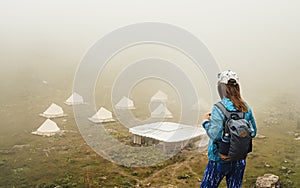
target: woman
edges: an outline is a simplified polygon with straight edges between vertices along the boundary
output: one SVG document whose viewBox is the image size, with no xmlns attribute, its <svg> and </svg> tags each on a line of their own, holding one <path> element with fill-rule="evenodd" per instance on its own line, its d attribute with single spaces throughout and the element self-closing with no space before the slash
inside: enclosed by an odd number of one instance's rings
<svg viewBox="0 0 300 188">
<path fill-rule="evenodd" d="M 217 145 L 217 142 L 222 139 L 224 122 L 227 120 L 221 110 L 215 105 L 212 107 L 212 112 L 207 114 L 204 118 L 202 125 L 206 131 L 210 139 L 208 147 L 208 163 L 206 168 L 204 174 L 200 188 L 214 188 L 218 187 L 223 178 L 226 177 L 227 188 L 240 188 L 242 185 L 242 181 L 246 163 L 246 159 L 232 161 L 222 160 L 220 157 Z M 256 124 L 253 116 L 252 111 L 248 104 L 243 100 L 240 94 L 239 78 L 235 72 L 229 70 L 218 74 L 218 92 L 222 103 L 228 111 L 235 111 L 244 113 L 244 118 L 250 122 L 251 127 L 253 131 L 251 134 L 252 137 L 255 137 L 257 129 L 256 128 Z"/>
</svg>

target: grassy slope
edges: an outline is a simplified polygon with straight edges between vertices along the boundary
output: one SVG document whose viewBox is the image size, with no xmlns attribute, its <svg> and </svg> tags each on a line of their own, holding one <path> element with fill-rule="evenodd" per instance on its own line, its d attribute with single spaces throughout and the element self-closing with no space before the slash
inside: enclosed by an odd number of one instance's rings
<svg viewBox="0 0 300 188">
<path fill-rule="evenodd" d="M 41 106 L 47 106 L 49 102 L 44 102 L 45 97 L 36 96 L 34 103 L 32 99 L 24 100 L 18 104 L 18 108 L 12 104 L 0 109 L 2 113 L 6 113 L 2 120 L 7 126 L 3 130 L 5 135 L 1 134 L 0 177 L 0 187 L 45 187 L 53 185 L 63 185 L 66 187 L 83 187 L 88 184 L 97 187 L 133 187 L 137 185 L 144 187 L 148 185 L 155 187 L 163 185 L 175 185 L 179 187 L 198 187 L 200 184 L 199 180 L 203 173 L 207 159 L 206 155 L 195 151 L 184 151 L 178 154 L 169 160 L 155 166 L 140 168 L 130 168 L 117 165 L 103 158 L 95 153 L 91 148 L 87 146 L 78 132 L 68 133 L 64 136 L 56 136 L 48 138 L 30 135 L 30 128 L 26 127 L 23 130 L 14 132 L 14 128 L 22 124 L 31 124 L 32 130 L 45 120 L 42 118 L 37 118 L 37 114 L 41 112 Z M 271 115 L 277 118 L 278 122 L 269 126 L 263 121 L 269 117 L 269 111 L 265 109 L 265 113 L 257 113 L 257 120 L 259 127 L 259 133 L 268 137 L 265 139 L 255 139 L 254 144 L 254 152 L 249 155 L 248 162 L 244 179 L 244 187 L 250 187 L 254 185 L 257 176 L 261 176 L 265 173 L 273 173 L 280 176 L 283 187 L 300 187 L 298 178 L 300 171 L 300 153 L 299 149 L 300 142 L 295 140 L 293 135 L 287 133 L 290 132 L 300 132 L 296 127 L 297 116 L 287 116 L 291 111 L 283 111 Z M 64 123 L 61 118 L 55 121 L 64 129 L 77 131 L 71 108 L 66 108 L 66 112 L 70 115 Z M 126 129 L 119 126 L 115 126 L 107 123 L 106 128 L 114 128 L 121 132 L 117 134 L 112 133 L 112 136 L 122 141 L 128 142 L 131 138 L 128 134 Z M 15 145 L 24 145 L 23 148 L 18 148 L 10 149 Z M 53 97 L 59 99 L 63 97 L 58 95 Z M 225 182 L 223 181 L 220 187 L 225 187 Z M 21 116 L 23 112 L 28 112 L 25 116 Z M 274 106 L 276 112 L 279 106 Z M 15 114 L 18 114 L 17 119 Z"/>
</svg>

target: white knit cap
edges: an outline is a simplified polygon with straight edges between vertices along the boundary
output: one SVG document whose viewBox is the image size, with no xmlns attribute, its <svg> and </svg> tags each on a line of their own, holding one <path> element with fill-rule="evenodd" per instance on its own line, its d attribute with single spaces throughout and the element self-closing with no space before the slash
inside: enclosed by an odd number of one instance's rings
<svg viewBox="0 0 300 188">
<path fill-rule="evenodd" d="M 234 79 L 238 85 L 239 83 L 239 79 L 237 73 L 234 72 L 230 70 L 226 70 L 228 71 L 224 71 L 218 74 L 218 79 L 219 83 L 229 84 L 228 83 L 228 82 L 230 79 Z"/>
</svg>

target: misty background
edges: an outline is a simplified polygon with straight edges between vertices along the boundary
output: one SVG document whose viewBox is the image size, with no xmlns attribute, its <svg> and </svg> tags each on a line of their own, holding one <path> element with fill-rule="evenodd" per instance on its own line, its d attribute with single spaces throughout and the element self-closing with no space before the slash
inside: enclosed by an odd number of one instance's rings
<svg viewBox="0 0 300 188">
<path fill-rule="evenodd" d="M 142 22 L 161 22 L 175 25 L 188 31 L 200 39 L 207 47 L 213 55 L 222 70 L 230 69 L 238 72 L 241 82 L 242 94 L 247 101 L 251 103 L 254 109 L 267 100 L 275 96 L 291 98 L 299 96 L 300 89 L 298 73 L 300 66 L 299 59 L 300 41 L 299 37 L 300 29 L 300 2 L 294 1 L 228 1 L 224 2 L 212 1 L 152 1 L 151 2 L 134 0 L 130 1 L 57 1 L 33 1 L 1 0 L 0 5 L 0 76 L 1 132 L 11 131 L 23 124 L 28 124 L 53 101 L 61 101 L 66 99 L 72 91 L 73 79 L 78 65 L 85 54 L 94 43 L 102 37 L 114 30 L 127 25 Z M 159 56 L 168 55 L 183 60 L 180 66 L 185 67 L 195 82 L 198 90 L 205 96 L 209 96 L 203 75 L 193 72 L 193 68 L 178 52 L 170 52 L 170 49 L 159 49 L 150 46 L 144 46 L 137 51 Z M 114 60 L 115 69 L 109 69 L 104 74 L 117 73 L 119 69 L 116 65 L 132 55 L 129 50 L 126 54 L 122 54 Z M 18 121 L 12 120 L 17 113 L 25 115 Z M 40 105 L 40 108 L 29 107 L 32 105 Z M 36 127 L 36 123 L 30 127 Z"/>
<path fill-rule="evenodd" d="M 231 69 L 239 74 L 243 98 L 252 106 L 258 128 L 258 136 L 254 141 L 254 152 L 250 154 L 244 179 L 245 187 L 253 187 L 257 177 L 267 173 L 273 173 L 280 176 L 282 187 L 299 187 L 300 159 L 299 147 L 300 133 L 300 86 L 299 82 L 300 58 L 300 1 L 292 0 L 250 0 L 243 1 L 237 0 L 217 1 L 191 0 L 187 1 L 161 0 L 142 1 L 138 0 L 25 0 L 0 0 L 0 187 L 54 187 L 58 185 L 65 187 L 86 187 L 85 180 L 86 176 L 91 177 L 97 185 L 109 187 L 133 187 L 137 185 L 144 187 L 151 182 L 151 186 L 172 185 L 196 187 L 207 163 L 206 153 L 184 150 L 161 166 L 139 169 L 125 168 L 107 160 L 98 154 L 84 140 L 75 120 L 72 106 L 65 105 L 64 101 L 71 95 L 76 71 L 88 50 L 100 39 L 115 30 L 135 23 L 156 22 L 170 24 L 186 30 L 203 42 L 212 54 L 221 70 Z M 113 110 L 113 118 L 118 121 L 112 123 L 97 125 L 87 121 L 86 115 L 92 116 L 101 105 L 111 111 L 113 103 L 119 99 L 111 100 L 111 91 L 116 80 L 127 67 L 138 60 L 150 57 L 160 58 L 173 63 L 191 80 L 200 100 L 200 113 L 190 110 L 190 116 L 194 113 L 200 117 L 211 109 L 213 102 L 206 77 L 186 55 L 173 48 L 164 45 L 148 43 L 129 47 L 120 52 L 111 59 L 99 76 L 95 86 L 95 99 L 96 107 L 95 112 L 88 111 L 80 115 L 94 131 L 102 125 L 109 135 L 128 146 L 134 146 L 132 136 Z M 165 121 L 178 122 L 182 103 L 176 89 L 170 83 L 157 79 L 147 79 L 136 82 L 128 96 L 135 102 L 136 110 L 131 111 L 138 120 L 146 120 L 150 115 L 149 100 L 159 89 L 168 94 L 167 108 L 173 113 L 174 118 Z M 51 103 L 55 103 L 63 108 L 66 117 L 53 119 L 64 134 L 51 137 L 41 137 L 30 134 L 44 122 L 45 118 L 38 116 L 49 107 Z M 94 101 L 84 101 L 88 104 L 78 106 L 84 109 Z M 148 152 L 145 156 L 156 157 L 156 153 Z M 117 157 L 123 154 L 121 149 L 113 155 Z M 128 161 L 134 163 L 135 157 L 130 157 Z M 95 143 L 103 144 L 100 139 Z M 217 92 L 216 88 L 212 88 L 212 92 Z"/>
</svg>

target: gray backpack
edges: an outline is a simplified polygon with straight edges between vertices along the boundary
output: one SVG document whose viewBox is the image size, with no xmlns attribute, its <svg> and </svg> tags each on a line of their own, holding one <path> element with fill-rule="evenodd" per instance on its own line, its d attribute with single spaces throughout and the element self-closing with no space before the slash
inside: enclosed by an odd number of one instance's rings
<svg viewBox="0 0 300 188">
<path fill-rule="evenodd" d="M 221 140 L 216 142 L 219 152 L 221 159 L 230 161 L 235 160 L 240 160 L 246 158 L 248 153 L 252 151 L 251 123 L 244 118 L 244 112 L 238 112 L 228 111 L 224 105 L 220 102 L 215 104 L 222 112 L 226 118 L 223 129 L 223 134 Z"/>
</svg>

